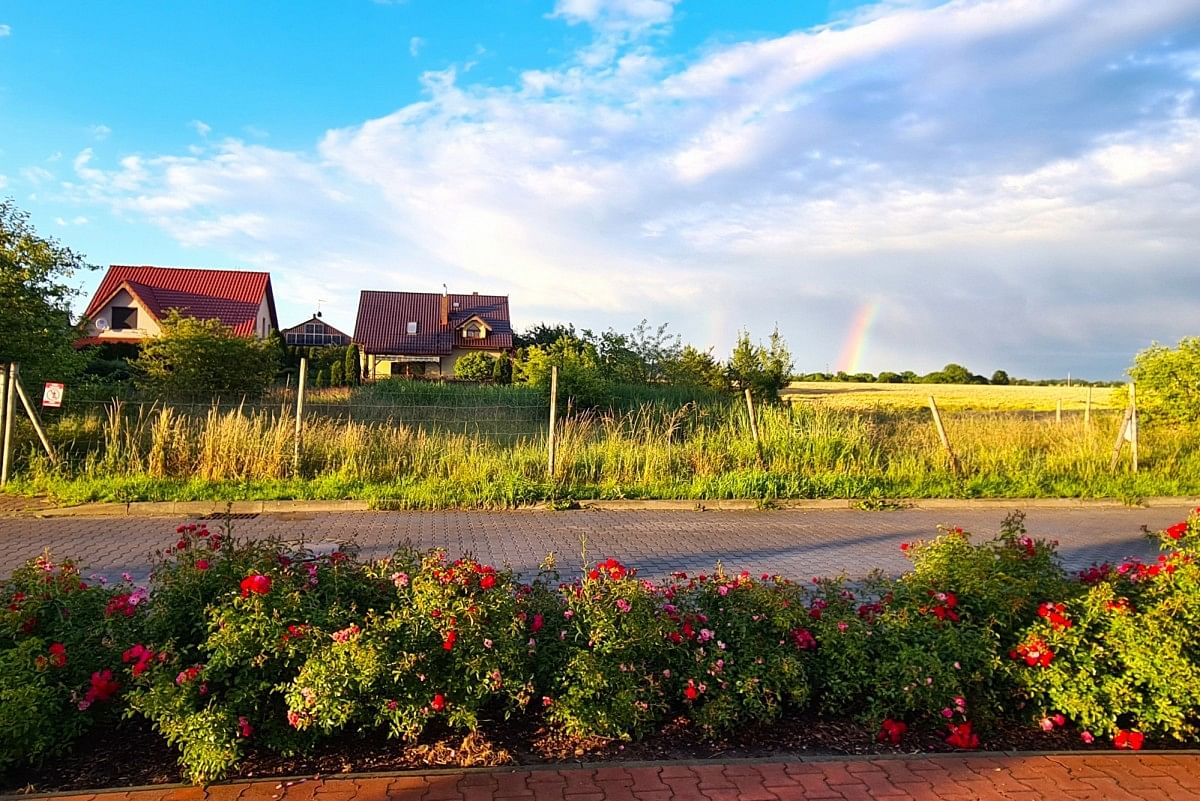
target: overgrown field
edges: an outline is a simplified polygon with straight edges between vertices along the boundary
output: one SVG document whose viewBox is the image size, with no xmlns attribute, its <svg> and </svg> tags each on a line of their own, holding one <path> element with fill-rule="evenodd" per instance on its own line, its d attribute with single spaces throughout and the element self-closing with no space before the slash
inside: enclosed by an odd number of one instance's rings
<svg viewBox="0 0 1200 801">
<path fill-rule="evenodd" d="M 863 383 L 849 382 L 791 382 L 781 393 L 782 399 L 795 403 L 816 403 L 833 408 L 865 411 L 878 409 L 901 410 L 927 409 L 929 396 L 933 396 L 941 410 L 992 412 L 1055 412 L 1060 401 L 1064 414 L 1082 415 L 1087 407 L 1090 393 L 1092 411 L 1123 409 L 1126 402 L 1126 388 L 1045 386 Z"/>
<path fill-rule="evenodd" d="M 559 422 L 556 470 L 548 474 L 545 411 L 532 392 L 519 397 L 502 388 L 477 388 L 484 394 L 453 407 L 440 402 L 391 405 L 350 401 L 318 407 L 306 418 L 298 472 L 293 468 L 295 421 L 288 406 L 189 408 L 149 405 L 97 406 L 53 420 L 48 430 L 62 458 L 56 466 L 37 453 L 31 431 L 21 436 L 15 491 L 50 494 L 63 502 L 154 500 L 323 499 L 358 498 L 397 508 L 502 507 L 585 498 L 742 499 L 774 500 L 811 498 L 890 499 L 941 497 L 1108 497 L 1130 501 L 1149 496 L 1200 494 L 1200 432 L 1186 426 L 1142 429 L 1139 473 L 1127 470 L 1128 446 L 1118 470 L 1109 469 L 1120 412 L 1094 408 L 1088 425 L 1080 414 L 1051 414 L 964 412 L 947 405 L 943 420 L 962 469 L 955 475 L 925 410 L 845 410 L 821 404 L 765 406 L 757 410 L 761 444 L 756 446 L 745 407 L 736 403 L 644 404 L 628 412 L 573 412 Z"/>
</svg>

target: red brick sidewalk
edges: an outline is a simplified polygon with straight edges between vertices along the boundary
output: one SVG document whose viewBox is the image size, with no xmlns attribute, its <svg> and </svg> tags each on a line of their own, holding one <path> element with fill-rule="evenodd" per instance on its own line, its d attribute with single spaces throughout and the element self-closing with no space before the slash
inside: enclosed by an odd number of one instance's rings
<svg viewBox="0 0 1200 801">
<path fill-rule="evenodd" d="M 532 801 L 798 801 L 802 799 L 903 801 L 908 798 L 941 801 L 1037 801 L 1054 798 L 1118 801 L 1178 801 L 1200 797 L 1200 755 L 1088 754 L 1060 756 L 982 755 L 787 762 L 751 762 L 691 765 L 675 763 L 638 767 L 405 774 L 281 782 L 273 780 L 214 785 L 206 789 L 174 786 L 117 793 L 64 795 L 57 798 L 79 801 L 308 801 Z"/>
</svg>

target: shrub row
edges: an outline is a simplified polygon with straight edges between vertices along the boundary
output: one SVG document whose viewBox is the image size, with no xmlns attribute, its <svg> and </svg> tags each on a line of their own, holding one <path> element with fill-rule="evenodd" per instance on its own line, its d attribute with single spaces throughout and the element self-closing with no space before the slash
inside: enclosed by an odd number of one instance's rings
<svg viewBox="0 0 1200 801">
<path fill-rule="evenodd" d="M 1029 538 L 1016 514 L 994 540 L 976 544 L 959 528 L 903 546 L 914 568 L 898 580 L 876 575 L 860 582 L 816 578 L 802 585 L 779 576 L 715 573 L 649 582 L 612 558 L 589 566 L 581 579 L 561 583 L 552 563 L 528 584 L 509 571 L 442 553 L 401 550 L 387 560 L 363 561 L 350 549 L 319 554 L 273 542 L 244 542 L 194 524 L 179 528 L 177 542 L 159 556 L 148 588 L 83 579 L 77 564 L 43 555 L 20 569 L 0 589 L 0 770 L 57 754 L 89 727 L 110 725 L 118 716 L 143 716 L 179 751 L 181 766 L 196 783 L 227 776 L 250 746 L 293 755 L 341 733 L 383 729 L 398 738 L 416 738 L 434 721 L 467 731 L 501 715 L 534 714 L 573 735 L 633 738 L 680 714 L 714 735 L 802 710 L 868 722 L 883 740 L 900 743 L 910 726 L 939 727 L 952 747 L 975 748 L 1000 717 L 1047 727 L 1075 726 L 1084 742 L 1107 736 L 1119 747 L 1140 748 L 1145 735 L 1184 739 L 1195 734 L 1200 700 L 1200 509 L 1186 521 L 1158 534 L 1165 551 L 1157 562 L 1098 565 L 1069 580 L 1060 567 L 1052 543 Z"/>
</svg>

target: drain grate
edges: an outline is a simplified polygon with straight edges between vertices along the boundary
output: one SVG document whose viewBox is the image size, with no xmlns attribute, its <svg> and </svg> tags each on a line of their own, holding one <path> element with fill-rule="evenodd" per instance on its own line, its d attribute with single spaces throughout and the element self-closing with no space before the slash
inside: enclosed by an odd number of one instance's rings
<svg viewBox="0 0 1200 801">
<path fill-rule="evenodd" d="M 239 520 L 250 520 L 258 518 L 261 514 L 257 513 L 212 513 L 199 516 L 195 519 L 205 521 L 230 519 Z"/>
</svg>

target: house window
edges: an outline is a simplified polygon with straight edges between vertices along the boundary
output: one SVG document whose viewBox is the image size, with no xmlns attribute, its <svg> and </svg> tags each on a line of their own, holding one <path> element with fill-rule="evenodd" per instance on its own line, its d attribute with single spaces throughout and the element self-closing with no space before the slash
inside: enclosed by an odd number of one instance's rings
<svg viewBox="0 0 1200 801">
<path fill-rule="evenodd" d="M 413 335 L 417 334 L 418 328 L 418 323 L 415 321 L 411 321 L 407 323 L 406 330 L 407 335 Z"/>
<path fill-rule="evenodd" d="M 464 328 L 464 337 L 471 339 L 479 339 L 483 338 L 483 332 L 482 327 L 475 323 L 473 323 Z"/>
<path fill-rule="evenodd" d="M 136 307 L 113 306 L 111 309 L 111 330 L 131 330 L 137 328 L 137 311 Z"/>
<path fill-rule="evenodd" d="M 319 323 L 310 323 L 305 323 L 305 334 L 318 334 L 322 333 L 322 325 Z"/>
</svg>

